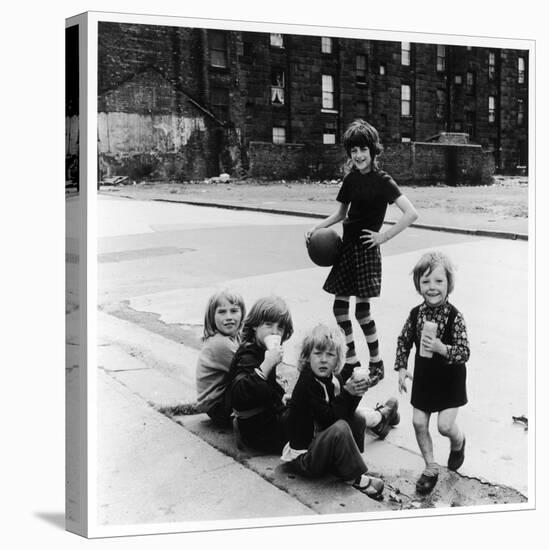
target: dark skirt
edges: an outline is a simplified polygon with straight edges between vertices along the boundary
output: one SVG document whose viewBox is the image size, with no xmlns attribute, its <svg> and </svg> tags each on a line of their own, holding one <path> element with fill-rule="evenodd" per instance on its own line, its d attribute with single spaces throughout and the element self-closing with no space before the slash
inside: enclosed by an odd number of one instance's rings
<svg viewBox="0 0 549 550">
<path fill-rule="evenodd" d="M 332 268 L 325 282 L 323 289 L 330 294 L 348 296 L 356 296 L 365 298 L 376 297 L 380 296 L 382 267 L 380 247 L 367 248 L 360 242 L 351 242 L 344 245 L 340 256 Z"/>
<path fill-rule="evenodd" d="M 416 355 L 411 396 L 411 403 L 413 407 L 428 413 L 433 412 L 439 412 L 446 409 L 459 407 L 467 404 L 466 383 L 466 364 L 445 364 L 441 361 L 436 361 Z"/>
</svg>

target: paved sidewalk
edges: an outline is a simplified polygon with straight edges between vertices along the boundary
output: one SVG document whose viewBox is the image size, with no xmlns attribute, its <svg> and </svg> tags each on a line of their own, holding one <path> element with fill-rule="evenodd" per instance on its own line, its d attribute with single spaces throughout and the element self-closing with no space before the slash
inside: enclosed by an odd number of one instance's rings
<svg viewBox="0 0 549 550">
<path fill-rule="evenodd" d="M 187 530 L 200 528 L 200 522 L 215 520 L 238 520 L 254 518 L 300 516 L 314 514 L 311 509 L 206 442 L 158 412 L 128 386 L 122 384 L 101 369 L 98 373 L 99 404 L 98 475 L 97 487 L 98 503 L 98 524 L 106 526 L 125 526 L 169 523 L 168 528 L 174 530 L 173 523 L 185 522 Z M 261 495 L 261 498 L 250 498 L 250 495 Z"/>
<path fill-rule="evenodd" d="M 260 456 L 237 450 L 231 430 L 221 430 L 214 427 L 206 415 L 165 417 L 159 410 L 196 399 L 195 391 L 189 375 L 194 369 L 197 351 L 154 334 L 149 334 L 125 321 L 100 313 L 100 335 L 98 380 L 98 434 L 98 524 L 118 532 L 120 527 L 140 529 L 147 524 L 164 526 L 168 530 L 191 530 L 204 528 L 205 522 L 218 521 L 234 528 L 240 520 L 298 517 L 321 514 L 366 514 L 369 518 L 385 517 L 388 511 L 411 510 L 509 503 L 526 503 L 527 499 L 516 490 L 442 469 L 438 485 L 431 495 L 421 498 L 415 492 L 414 482 L 423 465 L 420 455 L 392 441 L 405 426 L 395 428 L 384 442 L 367 435 L 365 458 L 371 472 L 384 478 L 386 485 L 384 502 L 377 502 L 330 476 L 319 480 L 303 479 L 289 472 L 278 456 Z M 178 367 L 156 368 L 164 363 L 167 356 L 178 363 Z M 116 340 L 108 336 L 115 332 Z"/>
<path fill-rule="evenodd" d="M 97 501 L 98 522 L 106 526 L 134 526 L 133 532 L 146 522 L 168 531 L 204 528 L 209 519 L 234 527 L 240 521 L 269 519 L 270 524 L 313 515 L 367 513 L 371 517 L 386 517 L 391 511 L 508 504 L 528 506 L 527 493 L 525 443 L 528 433 L 509 423 L 512 414 L 524 412 L 527 325 L 511 326 L 507 318 L 527 318 L 527 243 L 496 239 L 464 239 L 439 247 L 447 250 L 460 267 L 460 284 L 455 296 L 464 311 L 481 311 L 483 315 L 467 316 L 475 355 L 471 362 L 471 405 L 463 411 L 462 422 L 471 439 L 471 451 L 460 473 L 449 472 L 443 468 L 438 486 L 430 496 L 419 498 L 413 487 L 423 464 L 415 443 L 407 398 L 401 399 L 402 422 L 383 442 L 369 437 L 365 458 L 372 472 L 381 474 L 387 482 L 386 498 L 381 504 L 332 478 L 309 482 L 291 475 L 277 457 L 251 456 L 236 449 L 231 432 L 213 429 L 204 414 L 171 418 L 158 412 L 166 407 L 192 402 L 196 398 L 194 378 L 197 344 L 178 341 L 176 327 L 197 328 L 202 320 L 204 304 L 215 285 L 205 281 L 161 291 L 153 288 L 149 294 L 137 293 L 122 306 L 140 315 L 154 315 L 156 322 L 142 327 L 120 315 L 121 303 L 106 303 L 99 313 L 98 334 L 98 412 L 100 416 Z M 311 322 L 330 321 L 330 298 L 317 292 L 326 273 L 316 267 L 256 274 L 222 282 L 245 294 L 249 303 L 268 289 L 288 299 L 297 332 L 286 346 L 285 362 L 295 364 L 295 345 Z M 403 322 L 402 313 L 418 301 L 407 275 L 420 250 L 386 256 L 385 294 L 375 306 L 384 313 L 378 317 L 388 369 L 386 379 L 366 395 L 370 406 L 396 392 L 395 375 L 390 368 L 394 354 L 392 347 Z M 446 446 L 436 442 L 439 464 L 445 464 Z M 144 221 L 133 217 L 135 233 L 142 233 Z M 481 387 L 494 388 L 491 394 L 475 395 Z M 493 410 L 492 402 L 498 404 L 497 417 L 484 409 Z M 497 389 L 492 384 L 494 371 L 499 373 Z M 504 288 L 514 288 L 513 292 L 500 299 Z M 176 226 L 182 231 L 195 222 L 185 218 L 185 227 Z M 479 293 L 478 281 L 489 282 Z M 150 226 L 150 233 L 168 226 Z M 227 219 L 221 225 L 234 223 L 226 210 Z M 513 400 L 502 400 L 501 395 L 513 395 Z"/>
</svg>

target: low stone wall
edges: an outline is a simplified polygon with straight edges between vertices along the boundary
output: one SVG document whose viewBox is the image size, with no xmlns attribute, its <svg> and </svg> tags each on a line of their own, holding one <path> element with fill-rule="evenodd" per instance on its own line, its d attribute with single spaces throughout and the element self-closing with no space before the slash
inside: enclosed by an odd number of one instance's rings
<svg viewBox="0 0 549 550">
<path fill-rule="evenodd" d="M 397 182 L 408 185 L 435 185 L 440 183 L 448 185 L 483 185 L 492 183 L 495 167 L 494 159 L 492 154 L 483 150 L 480 145 L 413 142 L 387 147 L 379 159 L 380 166 L 392 175 Z"/>
<path fill-rule="evenodd" d="M 325 145 L 317 147 L 312 147 L 301 144 L 275 144 L 268 142 L 251 141 L 248 148 L 249 169 L 248 173 L 250 177 L 262 177 L 274 179 L 289 179 L 309 177 L 323 179 L 329 179 L 341 177 L 343 173 L 343 166 L 345 159 L 345 155 L 340 145 Z"/>
<path fill-rule="evenodd" d="M 380 167 L 392 175 L 397 182 L 408 185 L 435 185 L 441 183 L 448 185 L 478 185 L 491 183 L 495 168 L 493 155 L 483 150 L 480 145 L 462 144 L 412 142 L 387 147 L 379 158 Z M 346 156 L 340 145 L 318 147 L 314 148 L 299 144 L 274 144 L 266 142 L 250 142 L 248 151 L 249 159 L 249 176 L 254 177 L 263 177 L 273 179 L 287 179 L 307 177 L 326 179 L 338 178 L 343 175 L 346 161 Z"/>
</svg>

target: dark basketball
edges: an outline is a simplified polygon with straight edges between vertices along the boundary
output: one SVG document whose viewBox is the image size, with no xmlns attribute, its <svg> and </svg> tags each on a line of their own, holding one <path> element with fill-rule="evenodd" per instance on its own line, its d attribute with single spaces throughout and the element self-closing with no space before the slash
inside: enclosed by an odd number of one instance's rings
<svg viewBox="0 0 549 550">
<path fill-rule="evenodd" d="M 325 228 L 321 228 L 314 232 L 309 241 L 307 248 L 309 256 L 314 263 L 320 266 L 332 266 L 335 262 L 340 252 L 342 245 L 341 237 L 333 229 Z"/>
</svg>

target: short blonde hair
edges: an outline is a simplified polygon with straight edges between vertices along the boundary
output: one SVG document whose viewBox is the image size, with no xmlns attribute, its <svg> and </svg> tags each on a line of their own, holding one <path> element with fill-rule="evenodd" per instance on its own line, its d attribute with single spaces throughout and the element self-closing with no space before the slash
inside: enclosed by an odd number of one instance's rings
<svg viewBox="0 0 549 550">
<path fill-rule="evenodd" d="M 241 311 L 241 323 L 239 327 L 239 333 L 242 326 L 243 319 L 245 318 L 246 312 L 245 304 L 242 297 L 239 293 L 226 289 L 215 292 L 209 299 L 205 310 L 203 340 L 205 340 L 218 332 L 215 323 L 215 312 L 220 303 L 224 300 L 231 304 L 239 307 Z"/>
<path fill-rule="evenodd" d="M 448 295 L 454 290 L 455 276 L 455 266 L 446 255 L 438 251 L 432 251 L 424 254 L 419 260 L 415 266 L 412 273 L 413 277 L 414 285 L 418 293 L 420 293 L 420 280 L 423 275 L 428 275 L 438 266 L 442 266 L 444 269 L 446 274 L 448 285 Z"/>
<path fill-rule="evenodd" d="M 309 332 L 303 339 L 298 360 L 298 368 L 300 371 L 306 368 L 310 368 L 310 357 L 312 352 L 315 348 L 322 351 L 332 349 L 336 352 L 337 361 L 335 371 L 336 374 L 340 372 L 345 361 L 346 351 L 346 344 L 343 331 L 337 326 L 328 326 L 323 324 L 319 324 L 312 328 Z"/>
</svg>

